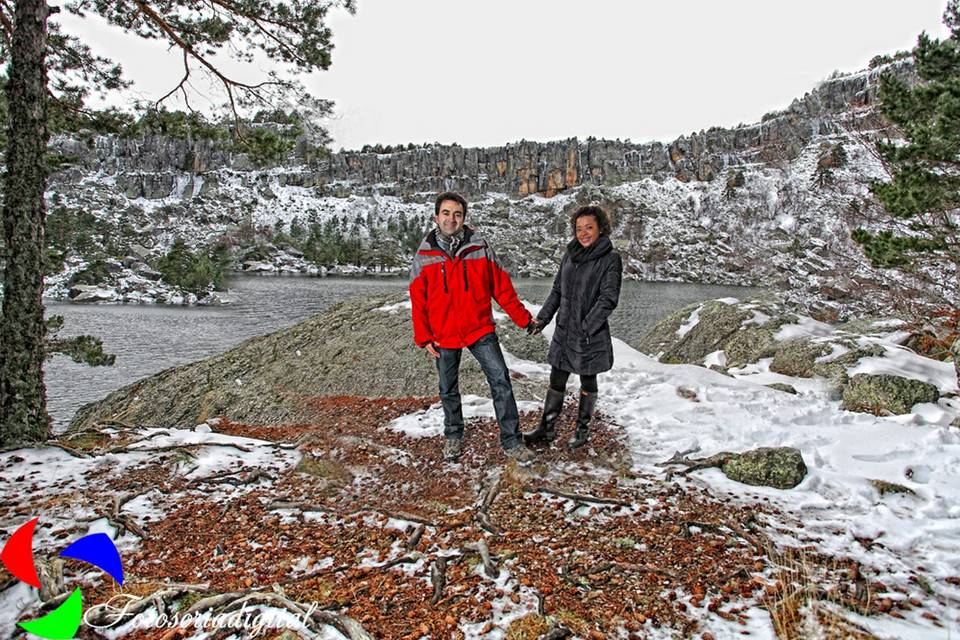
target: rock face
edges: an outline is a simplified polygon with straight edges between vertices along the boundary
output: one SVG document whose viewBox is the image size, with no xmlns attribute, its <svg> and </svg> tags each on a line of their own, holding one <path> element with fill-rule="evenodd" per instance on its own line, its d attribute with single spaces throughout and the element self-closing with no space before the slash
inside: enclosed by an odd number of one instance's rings
<svg viewBox="0 0 960 640">
<path fill-rule="evenodd" d="M 861 250 L 850 239 L 851 230 L 860 225 L 862 201 L 869 196 L 869 182 L 887 176 L 876 155 L 873 140 L 889 134 L 874 108 L 880 72 L 913 78 L 910 60 L 827 80 L 782 111 L 768 114 L 758 123 L 703 131 L 668 142 L 647 143 L 588 139 L 514 143 L 484 149 L 437 145 L 389 153 L 343 152 L 320 158 L 301 145 L 277 166 L 257 167 L 230 146 L 204 140 L 60 136 L 51 141 L 51 153 L 60 153 L 64 168 L 50 177 L 50 211 L 88 212 L 97 219 L 89 234 L 95 246 L 82 256 L 140 245 L 154 260 L 165 253 L 175 237 L 183 237 L 192 250 L 228 247 L 238 269 L 312 272 L 360 262 L 373 269 L 403 269 L 431 220 L 431 195 L 446 189 L 462 190 L 470 199 L 468 222 L 481 229 L 515 276 L 551 276 L 570 237 L 568 215 L 581 204 L 598 203 L 608 208 L 615 222 L 612 237 L 623 258 L 626 276 L 646 280 L 759 286 L 775 290 L 794 305 L 828 321 L 886 309 L 888 297 L 869 293 L 886 285 L 860 260 Z M 312 237 L 342 245 L 344 238 L 361 238 L 360 250 L 331 257 L 328 251 L 305 250 L 304 240 Z M 47 295 L 64 298 L 63 273 L 49 277 Z M 289 244 L 310 258 L 284 258 Z M 243 257 L 247 248 L 264 247 L 261 257 Z"/>
<path fill-rule="evenodd" d="M 879 416 L 904 414 L 910 412 L 913 406 L 918 403 L 937 402 L 940 396 L 938 388 L 929 383 L 888 374 L 875 375 L 869 374 L 857 374 L 851 378 L 843 393 L 842 409 L 874 414 Z"/>
<path fill-rule="evenodd" d="M 799 450 L 789 447 L 767 448 L 763 447 L 734 456 L 722 466 L 723 473 L 732 480 L 755 486 L 768 486 L 780 489 L 790 489 L 800 484 L 808 471 Z"/>
<path fill-rule="evenodd" d="M 189 426 L 218 415 L 236 422 L 267 425 L 309 422 L 314 415 L 309 407 L 311 398 L 326 395 L 355 395 L 369 397 L 437 396 L 437 373 L 432 358 L 413 345 L 409 308 L 402 307 L 403 293 L 345 302 L 324 313 L 282 331 L 254 338 L 226 352 L 197 362 L 167 370 L 116 391 L 100 401 L 81 407 L 71 424 L 71 430 L 113 418 L 145 425 Z M 547 343 L 543 336 L 529 336 L 514 326 L 501 325 L 497 328 L 507 349 L 519 356 L 546 361 Z M 460 374 L 461 393 L 490 396 L 486 381 L 474 359 L 465 353 Z M 514 380 L 514 392 L 519 399 L 543 396 L 543 384 Z"/>
<path fill-rule="evenodd" d="M 300 147 L 286 161 L 302 168 L 285 172 L 281 184 L 318 189 L 335 196 L 346 186 L 350 193 L 404 195 L 451 190 L 474 196 L 492 191 L 517 196 L 539 193 L 548 197 L 582 184 L 609 185 L 650 177 L 673 178 L 684 182 L 714 180 L 732 166 L 786 161 L 796 156 L 813 137 L 843 132 L 844 126 L 838 116 L 858 108 L 858 130 L 877 128 L 878 117 L 862 108 L 875 102 L 880 71 L 889 70 L 900 76 L 912 77 L 911 62 L 903 61 L 885 67 L 827 80 L 782 111 L 768 113 L 760 123 L 727 129 L 715 128 L 679 138 L 671 143 L 634 144 L 629 141 L 571 139 L 544 143 L 523 141 L 501 147 L 479 148 L 440 145 L 385 154 L 344 152 L 311 162 Z M 171 140 L 159 137 L 130 139 L 113 136 L 91 140 L 59 139 L 58 148 L 63 154 L 81 158 L 86 169 L 123 174 L 119 185 L 129 197 L 161 198 L 180 188 L 170 166 L 202 175 L 221 169 L 246 171 L 253 168 L 246 154 L 230 152 L 229 147 L 206 140 Z M 189 185 L 192 196 L 204 195 L 215 186 L 210 180 Z"/>
</svg>

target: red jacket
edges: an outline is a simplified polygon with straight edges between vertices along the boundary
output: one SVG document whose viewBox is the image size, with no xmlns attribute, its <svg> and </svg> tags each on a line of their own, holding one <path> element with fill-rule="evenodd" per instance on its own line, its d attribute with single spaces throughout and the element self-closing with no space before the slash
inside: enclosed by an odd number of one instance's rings
<svg viewBox="0 0 960 640">
<path fill-rule="evenodd" d="M 466 347 L 495 330 L 491 302 L 491 296 L 519 327 L 526 327 L 533 317 L 519 300 L 508 274 L 502 267 L 494 252 L 480 235 L 472 229 L 465 227 L 463 240 L 453 259 L 438 246 L 436 239 L 436 230 L 430 232 L 422 242 L 414 258 L 410 276 L 409 292 L 412 304 L 412 315 L 415 343 L 422 347 L 432 342 L 443 348 L 453 349 Z"/>
</svg>

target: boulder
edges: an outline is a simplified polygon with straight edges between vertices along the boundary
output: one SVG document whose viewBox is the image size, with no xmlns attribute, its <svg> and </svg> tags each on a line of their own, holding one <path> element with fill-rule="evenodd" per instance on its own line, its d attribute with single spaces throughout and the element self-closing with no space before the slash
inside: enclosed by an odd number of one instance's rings
<svg viewBox="0 0 960 640">
<path fill-rule="evenodd" d="M 773 336 L 773 332 L 770 328 L 750 325 L 737 332 L 726 344 L 724 348 L 728 368 L 738 368 L 750 363 L 756 363 L 759 359 L 773 356 L 776 349 L 776 342 Z"/>
<path fill-rule="evenodd" d="M 771 448 L 763 447 L 733 456 L 723 464 L 722 471 L 728 478 L 746 484 L 758 486 L 767 486 L 779 489 L 789 489 L 798 485 L 805 477 L 807 469 L 799 450 L 791 447 L 779 447 Z"/>
<path fill-rule="evenodd" d="M 805 338 L 798 338 L 781 343 L 776 347 L 773 359 L 770 365 L 770 371 L 784 375 L 805 378 L 812 377 L 815 373 L 816 359 L 830 352 L 830 346 L 825 343 L 815 343 Z"/>
<path fill-rule="evenodd" d="M 828 397 L 832 400 L 837 401 L 843 398 L 844 391 L 850 379 L 845 365 L 832 362 L 830 363 L 817 363 L 814 368 L 814 372 L 825 379 L 828 393 Z"/>
<path fill-rule="evenodd" d="M 660 353 L 660 362 L 676 364 L 702 364 L 705 357 L 712 352 L 723 349 L 727 340 L 740 329 L 742 323 L 753 315 L 750 311 L 716 300 L 693 304 L 669 315 L 658 323 L 637 345 L 640 351 L 655 356 Z M 691 327 L 685 328 L 693 319 L 693 313 L 697 313 L 697 323 Z"/>
<path fill-rule="evenodd" d="M 797 396 L 797 390 L 792 386 L 788 384 L 782 383 L 773 383 L 766 385 L 766 386 L 772 389 L 792 394 Z"/>
<path fill-rule="evenodd" d="M 138 243 L 131 243 L 128 248 L 131 255 L 145 262 L 149 261 L 151 254 L 151 250 Z"/>
<path fill-rule="evenodd" d="M 940 397 L 938 388 L 932 384 L 891 374 L 855 374 L 844 390 L 842 408 L 846 410 L 873 414 L 878 416 L 908 414 L 916 403 L 935 403 Z"/>
<path fill-rule="evenodd" d="M 118 298 L 116 291 L 92 285 L 73 285 L 70 289 L 68 296 L 74 303 L 87 303 L 107 301 L 116 301 Z"/>
</svg>

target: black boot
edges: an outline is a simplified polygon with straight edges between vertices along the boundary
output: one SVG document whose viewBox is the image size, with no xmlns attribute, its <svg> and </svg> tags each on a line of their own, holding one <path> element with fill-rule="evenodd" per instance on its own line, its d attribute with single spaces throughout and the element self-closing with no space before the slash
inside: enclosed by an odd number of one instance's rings
<svg viewBox="0 0 960 640">
<path fill-rule="evenodd" d="M 556 422 L 561 412 L 565 393 L 549 388 L 546 397 L 540 422 L 538 426 L 531 432 L 522 434 L 524 441 L 527 445 L 542 442 L 552 443 L 556 436 Z"/>
<path fill-rule="evenodd" d="M 579 403 L 577 420 L 575 432 L 569 443 L 570 449 L 574 450 L 586 444 L 588 439 L 589 424 L 592 418 L 599 393 L 595 392 L 581 393 Z"/>
</svg>

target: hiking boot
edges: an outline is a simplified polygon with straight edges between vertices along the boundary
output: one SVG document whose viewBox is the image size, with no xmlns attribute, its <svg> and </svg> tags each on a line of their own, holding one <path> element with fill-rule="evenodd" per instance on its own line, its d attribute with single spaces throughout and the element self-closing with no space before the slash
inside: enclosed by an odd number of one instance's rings
<svg viewBox="0 0 960 640">
<path fill-rule="evenodd" d="M 556 422 L 561 412 L 564 399 L 564 392 L 549 388 L 545 400 L 540 423 L 533 431 L 523 434 L 524 443 L 528 445 L 543 442 L 550 443 L 556 438 Z"/>
<path fill-rule="evenodd" d="M 593 415 L 596 405 L 598 393 L 594 392 L 581 393 L 579 403 L 577 420 L 575 432 L 569 443 L 569 449 L 574 450 L 585 445 L 588 441 L 589 425 Z"/>
<path fill-rule="evenodd" d="M 446 438 L 443 449 L 443 458 L 448 461 L 457 461 L 461 456 L 463 452 L 463 439 L 459 437 L 454 437 L 450 438 Z"/>
<path fill-rule="evenodd" d="M 508 459 L 514 460 L 520 464 L 529 464 L 535 460 L 535 454 L 522 443 L 521 443 L 509 449 L 505 449 L 504 452 Z"/>
</svg>

